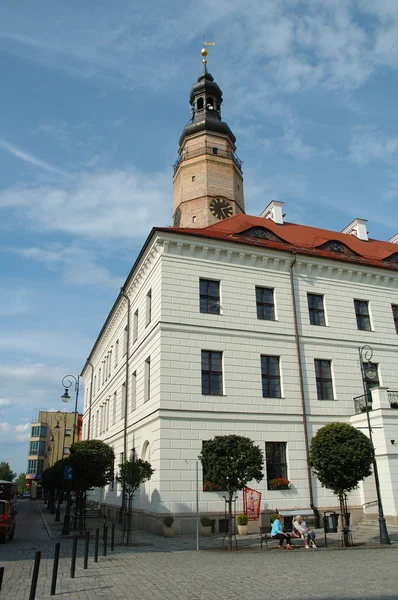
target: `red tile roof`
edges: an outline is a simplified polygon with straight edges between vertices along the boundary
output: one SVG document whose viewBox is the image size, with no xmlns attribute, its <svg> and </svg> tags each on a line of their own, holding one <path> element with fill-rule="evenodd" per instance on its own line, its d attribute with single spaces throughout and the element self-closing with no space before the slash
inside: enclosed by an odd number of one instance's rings
<svg viewBox="0 0 398 600">
<path fill-rule="evenodd" d="M 384 261 L 393 254 L 398 254 L 398 244 L 371 239 L 363 241 L 352 235 L 286 222 L 281 226 L 270 219 L 240 214 L 210 226 L 202 228 L 161 228 L 162 231 L 168 231 L 188 235 L 239 243 L 252 246 L 267 247 L 290 252 L 295 251 L 300 254 L 305 254 L 362 264 L 367 264 L 390 269 L 398 270 L 398 263 Z M 238 235 L 254 227 L 266 229 L 282 240 L 276 241 L 260 238 L 255 238 Z M 349 254 L 335 252 L 321 248 L 321 246 L 333 240 L 344 245 L 355 254 Z"/>
</svg>

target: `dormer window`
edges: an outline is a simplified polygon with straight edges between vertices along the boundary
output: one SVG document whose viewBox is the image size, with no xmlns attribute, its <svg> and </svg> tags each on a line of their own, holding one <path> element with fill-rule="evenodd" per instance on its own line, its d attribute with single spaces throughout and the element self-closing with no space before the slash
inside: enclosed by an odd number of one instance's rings
<svg viewBox="0 0 398 600">
<path fill-rule="evenodd" d="M 393 254 L 383 259 L 383 262 L 388 262 L 398 264 L 398 253 L 393 253 Z"/>
<path fill-rule="evenodd" d="M 238 234 L 241 237 L 246 237 L 273 241 L 282 242 L 284 241 L 270 231 L 264 228 L 260 227 L 253 227 L 249 229 Z"/>
<path fill-rule="evenodd" d="M 349 248 L 344 244 L 336 240 L 331 240 L 318 247 L 320 249 L 330 251 L 335 253 L 352 255 L 356 254 Z"/>
<path fill-rule="evenodd" d="M 197 110 L 203 110 L 204 106 L 204 101 L 203 97 L 202 97 L 197 100 Z"/>
</svg>

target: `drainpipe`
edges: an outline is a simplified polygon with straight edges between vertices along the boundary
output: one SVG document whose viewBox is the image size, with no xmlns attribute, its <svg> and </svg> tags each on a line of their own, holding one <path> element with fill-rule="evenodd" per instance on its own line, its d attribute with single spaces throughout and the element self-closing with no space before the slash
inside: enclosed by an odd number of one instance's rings
<svg viewBox="0 0 398 600">
<path fill-rule="evenodd" d="M 309 445 L 306 408 L 304 390 L 302 360 L 298 324 L 296 297 L 293 272 L 294 267 L 296 263 L 296 251 L 292 252 L 293 259 L 290 265 L 290 277 L 292 300 L 294 321 L 295 339 L 298 360 L 299 370 L 300 391 L 301 403 L 303 418 L 303 424 L 305 440 L 307 475 L 309 490 L 310 505 L 313 509 L 313 492 L 311 475 L 311 471 L 309 463 Z"/>
<path fill-rule="evenodd" d="M 126 370 L 125 391 L 124 424 L 124 433 L 123 446 L 124 450 L 123 455 L 123 459 L 124 461 L 128 460 L 127 455 L 127 419 L 128 415 L 127 413 L 128 403 L 129 369 L 130 339 L 130 299 L 125 292 L 124 288 L 121 288 L 120 294 L 126 299 L 127 303 L 127 319 L 126 360 Z M 119 519 L 120 524 L 122 520 L 123 511 L 125 507 L 125 489 L 123 486 L 122 493 L 122 504 Z"/>
<path fill-rule="evenodd" d="M 92 403 L 93 383 L 94 367 L 92 363 L 88 360 L 85 362 L 90 366 L 92 370 L 91 372 L 90 387 L 89 408 L 88 426 L 87 431 L 87 440 L 90 440 L 91 419 Z"/>
</svg>

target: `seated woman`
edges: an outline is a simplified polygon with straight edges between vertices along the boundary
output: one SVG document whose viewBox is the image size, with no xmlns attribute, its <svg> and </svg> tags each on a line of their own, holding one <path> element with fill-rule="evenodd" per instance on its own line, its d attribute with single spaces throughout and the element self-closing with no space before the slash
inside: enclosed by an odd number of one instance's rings
<svg viewBox="0 0 398 600">
<path fill-rule="evenodd" d="M 315 535 L 312 531 L 310 531 L 305 521 L 303 521 L 301 516 L 297 515 L 293 523 L 293 527 L 292 531 L 294 537 L 304 538 L 305 542 L 305 548 L 310 550 L 310 545 L 315 548 L 316 548 L 314 541 Z"/>
<path fill-rule="evenodd" d="M 286 541 L 286 549 L 294 549 L 290 544 L 291 538 L 290 534 L 283 532 L 283 527 L 281 521 L 281 517 L 279 516 L 272 522 L 271 537 L 274 539 L 278 539 L 279 541 L 278 549 L 283 549 L 283 542 Z"/>
</svg>

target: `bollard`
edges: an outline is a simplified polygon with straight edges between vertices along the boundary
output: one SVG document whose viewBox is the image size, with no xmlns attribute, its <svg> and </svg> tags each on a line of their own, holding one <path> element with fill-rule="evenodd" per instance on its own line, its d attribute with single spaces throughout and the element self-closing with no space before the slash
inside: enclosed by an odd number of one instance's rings
<svg viewBox="0 0 398 600">
<path fill-rule="evenodd" d="M 4 567 L 2 566 L 0 566 L 0 590 L 1 592 L 3 578 L 4 574 Z"/>
<path fill-rule="evenodd" d="M 31 586 L 30 591 L 29 600 L 35 600 L 37 584 L 39 572 L 41 556 L 41 551 L 36 551 L 35 556 L 34 566 L 33 569 Z"/>
<path fill-rule="evenodd" d="M 71 567 L 71 578 L 74 578 L 75 576 L 76 559 L 77 549 L 78 536 L 76 534 L 73 538 L 72 552 Z"/>
<path fill-rule="evenodd" d="M 55 514 L 55 522 L 60 522 L 60 508 L 59 503 L 58 503 Z"/>
<path fill-rule="evenodd" d="M 111 534 L 111 551 L 114 551 L 115 535 L 115 523 L 112 523 Z"/>
<path fill-rule="evenodd" d="M 55 595 L 56 591 L 56 587 L 58 570 L 60 551 L 60 543 L 56 543 L 55 548 L 54 559 L 52 576 L 51 589 L 50 594 L 51 596 Z"/>
<path fill-rule="evenodd" d="M 94 557 L 94 562 L 97 563 L 98 561 L 99 542 L 99 537 L 100 531 L 98 527 L 96 530 L 95 540 Z"/>
<path fill-rule="evenodd" d="M 103 551 L 103 556 L 107 556 L 107 552 L 108 534 L 108 527 L 106 524 L 104 527 L 104 532 Z"/>
<path fill-rule="evenodd" d="M 86 531 L 85 539 L 84 558 L 84 569 L 87 569 L 88 567 L 89 546 L 90 535 L 90 531 Z"/>
<path fill-rule="evenodd" d="M 105 529 L 107 526 L 107 519 L 105 515 L 103 523 L 103 541 L 105 538 Z"/>
</svg>

